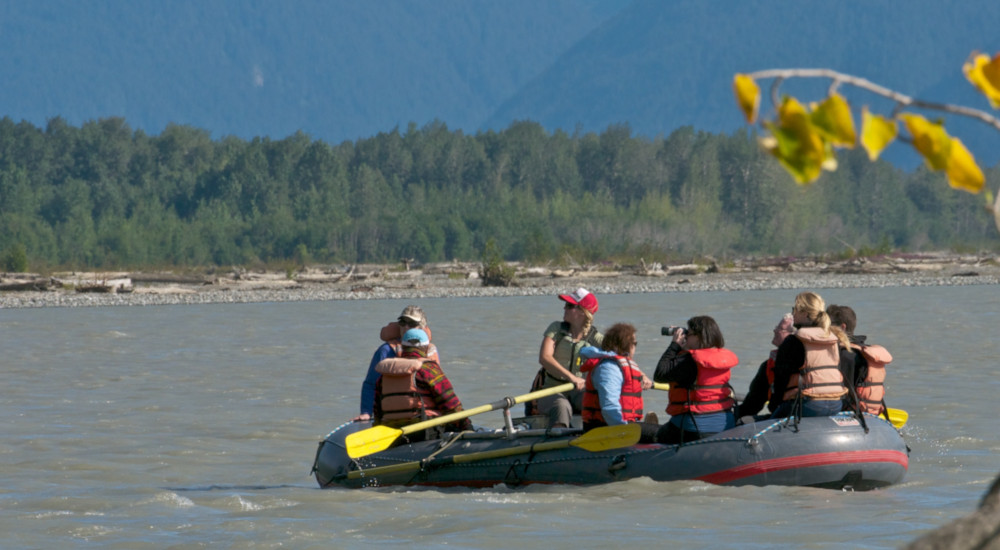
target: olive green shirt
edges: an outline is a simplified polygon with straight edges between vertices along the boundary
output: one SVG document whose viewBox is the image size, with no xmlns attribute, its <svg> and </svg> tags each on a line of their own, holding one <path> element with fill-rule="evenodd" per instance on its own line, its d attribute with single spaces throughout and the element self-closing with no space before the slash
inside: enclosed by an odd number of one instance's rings
<svg viewBox="0 0 1000 550">
<path fill-rule="evenodd" d="M 567 322 L 555 321 L 545 330 L 544 337 L 553 339 L 555 343 L 553 354 L 554 359 L 565 368 L 577 376 L 581 376 L 580 368 L 583 362 L 578 352 L 584 347 L 589 345 L 600 347 L 604 335 L 592 328 L 589 334 L 578 341 L 573 341 Z M 547 388 L 557 386 L 568 381 L 559 379 L 546 371 L 545 381 L 542 387 Z"/>
</svg>

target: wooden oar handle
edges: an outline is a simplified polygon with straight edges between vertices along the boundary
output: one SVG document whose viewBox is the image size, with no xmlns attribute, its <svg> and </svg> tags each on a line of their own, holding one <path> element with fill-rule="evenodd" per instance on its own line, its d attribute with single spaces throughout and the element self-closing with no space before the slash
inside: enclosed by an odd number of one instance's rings
<svg viewBox="0 0 1000 550">
<path fill-rule="evenodd" d="M 525 402 L 574 389 L 575 385 L 572 382 L 514 397 L 507 397 L 486 405 L 445 415 L 401 427 L 401 431 L 405 434 L 413 433 L 428 428 L 446 424 L 458 420 L 486 412 L 507 408 Z"/>
</svg>

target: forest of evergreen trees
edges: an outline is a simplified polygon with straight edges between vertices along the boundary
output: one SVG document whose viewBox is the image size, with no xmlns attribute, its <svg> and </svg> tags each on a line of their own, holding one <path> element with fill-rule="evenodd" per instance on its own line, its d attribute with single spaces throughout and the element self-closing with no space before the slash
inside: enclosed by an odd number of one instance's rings
<svg viewBox="0 0 1000 550">
<path fill-rule="evenodd" d="M 30 269 L 122 269 L 269 264 L 293 261 L 323 263 L 476 260 L 491 237 L 507 259 L 538 262 L 626 260 L 668 261 L 702 256 L 793 255 L 868 250 L 915 250 L 997 246 L 996 230 L 981 197 L 950 189 L 940 173 L 902 171 L 885 162 L 869 162 L 863 151 L 842 151 L 839 170 L 825 175 L 812 187 L 799 188 L 748 132 L 717 136 L 686 127 L 658 139 L 634 137 L 628 125 L 611 126 L 599 134 L 550 133 L 534 122 L 516 122 L 503 131 L 466 135 L 436 123 L 333 145 L 299 133 L 280 140 L 224 138 L 213 140 L 205 130 L 172 124 L 156 137 L 132 130 L 122 118 L 107 118 L 73 127 L 57 117 L 43 127 L 0 119 L 0 254 L 26 256 Z M 988 171 L 988 188 L 997 189 L 997 168 Z"/>
</svg>

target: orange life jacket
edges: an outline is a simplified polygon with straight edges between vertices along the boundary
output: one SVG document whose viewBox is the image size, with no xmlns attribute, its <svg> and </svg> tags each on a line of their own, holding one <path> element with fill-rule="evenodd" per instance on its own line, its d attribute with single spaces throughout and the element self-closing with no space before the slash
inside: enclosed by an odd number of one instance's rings
<svg viewBox="0 0 1000 550">
<path fill-rule="evenodd" d="M 886 377 L 886 367 L 892 360 L 892 356 L 884 347 L 877 345 L 864 346 L 852 345 L 854 349 L 862 353 L 868 364 L 867 377 L 855 387 L 862 411 L 877 415 L 882 413 L 885 390 L 884 382 Z"/>
<path fill-rule="evenodd" d="M 831 400 L 840 398 L 848 392 L 839 367 L 840 356 L 837 336 L 818 327 L 805 327 L 799 329 L 795 335 L 804 345 L 806 358 L 801 368 L 790 376 L 788 385 L 783 396 L 784 401 L 794 400 L 800 392 L 803 396 L 815 399 Z"/>
<path fill-rule="evenodd" d="M 438 416 L 442 413 L 434 409 L 435 404 L 428 391 L 420 388 L 416 385 L 415 376 L 426 360 L 419 358 L 404 358 L 396 357 L 382 360 L 375 367 L 376 372 L 381 373 L 381 418 L 376 419 L 379 423 L 399 426 L 407 424 L 413 421 Z"/>
<path fill-rule="evenodd" d="M 723 348 L 707 348 L 688 351 L 697 365 L 696 383 L 689 389 L 672 384 L 668 393 L 669 402 L 666 412 L 672 416 L 687 413 L 702 414 L 719 412 L 731 409 L 735 404 L 732 388 L 729 383 L 732 368 L 739 363 L 738 357 L 730 350 Z"/>
<path fill-rule="evenodd" d="M 638 422 L 643 418 L 642 373 L 631 359 L 623 356 L 615 356 L 615 360 L 623 375 L 623 383 L 620 398 L 623 419 L 627 422 Z M 592 379 L 592 372 L 600 363 L 607 360 L 607 358 L 594 358 L 585 361 L 581 368 L 581 372 L 586 374 L 586 379 L 582 403 L 581 417 L 584 424 L 595 423 L 606 425 L 601 409 L 599 395 Z"/>
</svg>

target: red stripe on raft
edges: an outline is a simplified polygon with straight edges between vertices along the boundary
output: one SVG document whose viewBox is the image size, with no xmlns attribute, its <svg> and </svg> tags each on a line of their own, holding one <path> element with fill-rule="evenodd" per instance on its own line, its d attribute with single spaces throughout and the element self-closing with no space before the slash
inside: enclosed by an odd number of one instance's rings
<svg viewBox="0 0 1000 550">
<path fill-rule="evenodd" d="M 813 454 L 767 460 L 724 470 L 696 478 L 695 479 L 715 484 L 724 484 L 735 480 L 767 473 L 792 469 L 816 467 L 839 464 L 858 463 L 887 462 L 900 464 L 904 469 L 908 469 L 908 456 L 901 451 L 879 450 L 877 451 L 856 451 Z"/>
</svg>

